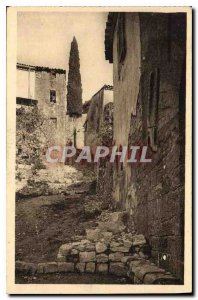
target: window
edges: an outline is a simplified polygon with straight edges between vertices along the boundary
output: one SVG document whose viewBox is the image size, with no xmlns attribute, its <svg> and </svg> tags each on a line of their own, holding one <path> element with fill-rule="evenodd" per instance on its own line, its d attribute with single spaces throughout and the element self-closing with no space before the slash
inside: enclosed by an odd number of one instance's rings
<svg viewBox="0 0 198 300">
<path fill-rule="evenodd" d="M 55 103 L 56 103 L 56 91 L 54 90 L 50 90 L 50 102 Z"/>
<path fill-rule="evenodd" d="M 148 133 L 148 143 L 152 149 L 153 151 L 157 151 L 157 132 L 158 112 L 159 92 L 159 78 L 160 78 L 159 74 L 159 70 L 157 67 L 154 72 L 151 72 L 150 77 L 149 87 L 148 102 L 148 117 L 147 121 Z"/>
</svg>

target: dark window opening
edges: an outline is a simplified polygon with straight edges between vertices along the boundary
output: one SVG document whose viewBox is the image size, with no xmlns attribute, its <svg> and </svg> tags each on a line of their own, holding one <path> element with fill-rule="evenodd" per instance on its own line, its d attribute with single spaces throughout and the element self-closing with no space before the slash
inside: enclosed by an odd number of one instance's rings
<svg viewBox="0 0 198 300">
<path fill-rule="evenodd" d="M 50 102 L 55 103 L 56 103 L 56 91 L 54 90 L 50 90 Z"/>
</svg>

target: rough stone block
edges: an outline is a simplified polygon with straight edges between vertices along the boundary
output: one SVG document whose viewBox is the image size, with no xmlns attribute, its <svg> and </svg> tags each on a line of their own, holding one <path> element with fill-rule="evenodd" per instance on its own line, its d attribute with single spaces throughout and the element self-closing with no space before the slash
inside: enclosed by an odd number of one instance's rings
<svg viewBox="0 0 198 300">
<path fill-rule="evenodd" d="M 79 258 L 80 262 L 88 262 L 95 261 L 96 257 L 96 255 L 95 251 L 90 252 L 92 251 L 88 252 L 80 252 L 79 254 Z"/>
<path fill-rule="evenodd" d="M 76 271 L 81 273 L 85 272 L 85 263 L 76 263 L 75 270 L 76 268 Z"/>
<path fill-rule="evenodd" d="M 104 239 L 105 241 L 109 243 L 111 240 L 113 236 L 113 233 L 111 232 L 101 232 L 100 234 L 99 232 L 99 237 Z"/>
<path fill-rule="evenodd" d="M 151 273 L 149 273 L 145 275 L 144 280 L 144 284 L 179 284 L 178 280 L 173 276 L 169 274 Z"/>
<path fill-rule="evenodd" d="M 67 273 L 70 272 L 74 272 L 74 263 L 70 262 L 63 262 L 61 263 L 62 262 L 58 263 L 58 270 L 59 272 L 63 272 Z"/>
<path fill-rule="evenodd" d="M 165 270 L 161 269 L 156 266 L 148 265 L 149 264 L 145 265 L 147 264 L 140 266 L 135 268 L 135 269 L 134 273 L 136 277 L 138 277 L 142 282 L 144 277 L 147 273 L 165 273 Z"/>
<path fill-rule="evenodd" d="M 131 256 L 125 256 L 121 258 L 121 262 L 125 264 L 127 264 L 127 263 L 136 259 L 137 259 L 137 257 Z"/>
<path fill-rule="evenodd" d="M 100 273 L 105 274 L 109 273 L 108 272 L 108 264 L 106 263 L 99 263 L 98 265 L 97 263 L 96 272 Z"/>
<path fill-rule="evenodd" d="M 99 231 L 100 233 L 99 229 L 86 229 L 86 235 L 88 240 L 96 242 L 98 240 L 99 236 Z"/>
<path fill-rule="evenodd" d="M 109 254 L 109 260 L 112 261 L 122 261 L 120 260 L 124 257 L 124 253 L 120 252 L 117 252 Z"/>
<path fill-rule="evenodd" d="M 47 264 L 43 263 L 39 263 L 37 266 L 37 273 L 41 274 L 45 272 L 45 265 Z"/>
<path fill-rule="evenodd" d="M 108 255 L 102 253 L 97 255 L 96 256 L 96 261 L 100 263 L 103 263 L 108 262 Z"/>
<path fill-rule="evenodd" d="M 60 262 L 65 262 L 65 256 L 62 255 L 58 253 L 57 257 L 57 261 Z"/>
<path fill-rule="evenodd" d="M 99 253 L 105 252 L 107 249 L 108 248 L 106 244 L 102 242 L 98 242 L 96 245 L 96 252 Z"/>
<path fill-rule="evenodd" d="M 95 251 L 95 247 L 96 249 L 95 244 L 89 243 L 90 244 L 86 244 L 85 250 L 88 251 Z"/>
<path fill-rule="evenodd" d="M 89 262 L 87 263 L 86 264 L 86 272 L 89 273 L 95 273 L 95 268 L 96 270 L 95 263 L 93 262 Z"/>
<path fill-rule="evenodd" d="M 37 271 L 37 264 L 31 263 L 26 263 L 25 266 L 25 272 L 29 274 L 35 274 Z"/>
<path fill-rule="evenodd" d="M 45 273 L 54 273 L 58 271 L 58 266 L 56 262 L 47 262 L 49 263 L 45 263 L 44 270 Z"/>
<path fill-rule="evenodd" d="M 124 248 L 125 247 L 126 247 L 130 249 L 132 245 L 132 241 L 131 240 L 127 240 L 123 239 Z"/>
<path fill-rule="evenodd" d="M 20 272 L 24 270 L 25 269 L 25 265 L 26 263 L 22 261 L 16 261 L 15 263 L 15 267 L 16 271 L 20 271 Z"/>
<path fill-rule="evenodd" d="M 122 246 L 112 247 L 111 245 L 110 250 L 113 252 L 118 252 L 129 253 L 129 251 L 130 247 Z"/>
<path fill-rule="evenodd" d="M 140 234 L 141 235 L 135 235 L 133 238 L 133 246 L 139 246 L 147 243 L 146 242 L 144 235 Z"/>
<path fill-rule="evenodd" d="M 127 269 L 123 263 L 119 262 L 112 262 L 110 263 L 109 272 L 111 274 L 113 274 L 117 276 L 126 276 L 127 274 Z"/>
<path fill-rule="evenodd" d="M 59 255 L 66 256 L 72 248 L 73 247 L 72 244 L 63 244 L 59 249 Z"/>
</svg>

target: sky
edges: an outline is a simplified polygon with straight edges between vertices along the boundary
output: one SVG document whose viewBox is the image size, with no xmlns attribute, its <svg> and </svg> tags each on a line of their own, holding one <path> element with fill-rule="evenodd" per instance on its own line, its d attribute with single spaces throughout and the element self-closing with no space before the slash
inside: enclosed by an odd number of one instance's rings
<svg viewBox="0 0 198 300">
<path fill-rule="evenodd" d="M 105 28 L 107 19 L 107 13 L 69 12 L 18 12 L 17 19 L 17 62 L 26 64 L 66 69 L 66 74 L 68 74 L 69 53 L 73 36 L 75 36 L 78 43 L 80 59 L 80 69 L 82 81 L 83 96 L 83 102 L 89 100 L 104 84 L 108 84 L 112 85 L 112 64 L 105 60 L 104 49 Z"/>
</svg>

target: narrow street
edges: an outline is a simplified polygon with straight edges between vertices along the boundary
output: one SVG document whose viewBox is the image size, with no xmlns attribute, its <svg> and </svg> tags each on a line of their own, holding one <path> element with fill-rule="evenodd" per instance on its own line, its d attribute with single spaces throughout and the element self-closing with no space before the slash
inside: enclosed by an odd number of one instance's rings
<svg viewBox="0 0 198 300">
<path fill-rule="evenodd" d="M 35 190 L 39 195 L 42 190 L 42 183 L 35 189 L 28 185 L 28 180 L 22 184 L 18 183 L 18 194 L 19 199 L 16 202 L 16 253 L 15 257 L 16 261 L 25 261 L 31 263 L 38 263 L 55 261 L 61 245 L 82 238 L 86 233 L 86 229 L 95 229 L 97 225 L 97 217 L 100 213 L 97 209 L 98 200 L 95 192 L 93 171 L 84 169 L 78 170 L 70 166 L 58 165 L 51 169 L 48 165 L 46 169 L 41 169 L 38 174 L 31 178 L 31 184 L 37 182 L 37 175 L 40 179 L 40 184 L 45 180 L 45 176 L 48 180 L 48 189 L 44 192 L 47 194 L 53 189 L 55 194 L 37 196 L 31 196 L 31 193 L 35 195 Z M 23 274 L 16 271 L 16 283 L 104 283 L 108 284 L 117 283 L 125 283 L 129 280 L 124 277 L 120 278 L 108 275 L 99 276 L 98 274 L 63 274 L 59 273 L 51 274 Z M 56 180 L 53 179 L 52 174 L 55 174 Z"/>
</svg>

